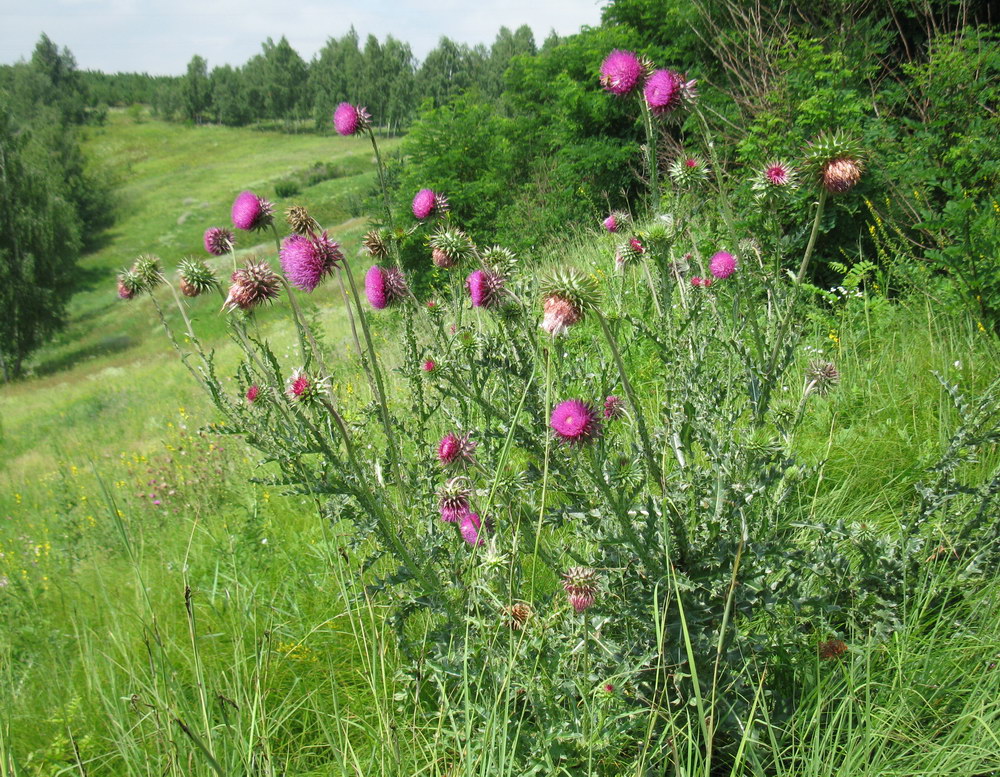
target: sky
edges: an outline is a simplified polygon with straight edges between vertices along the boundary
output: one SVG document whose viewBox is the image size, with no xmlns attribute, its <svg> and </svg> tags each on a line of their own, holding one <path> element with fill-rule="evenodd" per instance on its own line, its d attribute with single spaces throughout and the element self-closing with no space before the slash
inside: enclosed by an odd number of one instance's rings
<svg viewBox="0 0 1000 777">
<path fill-rule="evenodd" d="M 146 72 L 156 75 L 181 75 L 195 53 L 207 58 L 210 68 L 221 64 L 241 65 L 260 50 L 260 45 L 268 36 L 277 41 L 283 34 L 307 62 L 330 37 L 341 37 L 353 24 L 363 42 L 369 33 L 383 41 L 387 34 L 409 43 L 417 60 L 422 60 L 443 35 L 464 44 L 491 43 L 502 25 L 514 29 L 528 23 L 539 46 L 552 29 L 564 36 L 575 32 L 585 25 L 598 26 L 604 0 L 354 0 L 169 0 L 0 0 L 0 64 L 10 64 L 28 58 L 43 31 L 60 47 L 68 47 L 76 58 L 78 69 L 111 72 Z"/>
</svg>

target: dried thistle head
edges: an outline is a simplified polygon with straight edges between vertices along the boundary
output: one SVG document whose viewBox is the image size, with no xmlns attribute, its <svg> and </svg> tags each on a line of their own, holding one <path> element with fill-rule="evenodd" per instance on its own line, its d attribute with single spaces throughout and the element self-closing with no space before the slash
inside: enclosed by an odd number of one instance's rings
<svg viewBox="0 0 1000 777">
<path fill-rule="evenodd" d="M 304 206 L 295 205 L 290 207 L 285 211 L 285 215 L 288 225 L 292 232 L 299 235 L 306 236 L 313 232 L 317 232 L 321 229 L 319 223 L 312 217 Z"/>
<path fill-rule="evenodd" d="M 389 242 L 391 237 L 387 229 L 373 229 L 366 233 L 362 239 L 362 243 L 365 250 L 373 257 L 377 259 L 386 259 L 389 255 Z"/>
<path fill-rule="evenodd" d="M 806 379 L 808 383 L 812 385 L 812 390 L 821 395 L 825 395 L 840 382 L 840 374 L 834 363 L 820 360 L 813 360 L 810 363 L 806 372 Z"/>
<path fill-rule="evenodd" d="M 533 610 L 529 604 L 522 602 L 518 602 L 512 605 L 506 606 L 501 610 L 506 624 L 511 630 L 518 631 L 523 629 L 528 621 L 533 616 Z"/>
<path fill-rule="evenodd" d="M 141 291 L 150 291 L 163 282 L 164 278 L 159 265 L 159 258 L 153 255 L 140 255 L 136 260 L 131 269 L 137 278 L 141 286 Z"/>
<path fill-rule="evenodd" d="M 830 660 L 838 658 L 847 652 L 847 645 L 843 640 L 837 639 L 831 639 L 823 642 L 818 645 L 818 654 L 821 659 L 826 660 Z"/>
<path fill-rule="evenodd" d="M 279 296 L 281 280 L 265 260 L 255 258 L 251 258 L 245 267 L 235 270 L 231 277 L 231 285 L 224 306 L 228 313 L 238 308 L 245 311 L 251 310 L 263 303 L 272 301 Z"/>
</svg>

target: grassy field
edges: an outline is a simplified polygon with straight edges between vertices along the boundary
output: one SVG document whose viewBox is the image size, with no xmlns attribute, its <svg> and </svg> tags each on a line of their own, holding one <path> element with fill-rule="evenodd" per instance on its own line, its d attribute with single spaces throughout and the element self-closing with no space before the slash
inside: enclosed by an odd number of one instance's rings
<svg viewBox="0 0 1000 777">
<path fill-rule="evenodd" d="M 227 223 L 231 199 L 245 187 L 270 196 L 274 182 L 322 161 L 337 161 L 345 175 L 305 188 L 300 198 L 353 257 L 364 225 L 350 214 L 350 199 L 372 186 L 371 150 L 360 140 L 171 125 L 116 114 L 88 140 L 90 152 L 122 182 L 122 213 L 102 248 L 84 261 L 87 287 L 73 299 L 71 326 L 35 359 L 35 377 L 0 390 L 3 453 L 0 477 L 0 775 L 201 775 L 508 774 L 465 758 L 471 734 L 445 706 L 422 715 L 407 704 L 391 622 L 392 594 L 358 598 L 356 582 L 372 573 L 359 567 L 347 524 L 318 520 L 313 499 L 253 480 L 272 471 L 237 437 L 198 431 L 219 418 L 169 346 L 151 300 L 118 301 L 113 273 L 140 253 L 157 253 L 171 269 L 183 255 L 200 255 L 203 228 Z M 802 523 L 845 524 L 891 536 L 919 502 L 917 488 L 944 451 L 960 417 L 937 375 L 973 399 L 998 377 L 997 344 L 967 319 L 942 313 L 918 297 L 903 305 L 869 296 L 816 314 L 805 325 L 805 344 L 780 401 L 794 409 L 801 374 L 812 357 L 835 359 L 843 379 L 834 396 L 814 403 L 794 441 L 796 452 L 815 471 L 806 484 Z M 993 667 L 1000 652 L 1000 583 L 983 584 L 955 617 L 939 618 L 937 593 L 965 572 L 929 564 L 894 634 L 856 633 L 844 662 L 806 667 L 816 678 L 792 723 L 780 770 L 752 756 L 776 728 L 762 715 L 739 775 L 987 775 L 1000 767 L 1000 681 Z M 332 357 L 333 393 L 341 399 L 360 398 L 346 420 L 359 428 L 370 411 L 336 283 L 329 283 L 307 299 L 307 314 Z M 216 296 L 191 302 L 193 326 L 214 353 L 222 375 L 229 375 L 241 356 L 228 339 Z M 270 340 L 284 370 L 301 364 L 293 330 L 279 309 L 259 316 L 260 333 Z M 611 260 L 608 238 L 586 233 L 559 256 L 598 275 Z M 391 367 L 399 367 L 399 324 L 387 316 L 375 323 L 375 339 Z M 566 370 L 593 351 L 592 329 L 566 339 Z M 966 471 L 971 483 L 995 467 L 1000 456 L 995 445 Z M 403 396 L 404 378 L 389 369 L 390 397 Z M 241 252 L 274 250 L 265 244 L 240 246 Z M 156 296 L 166 310 L 173 299 L 162 288 Z"/>
</svg>

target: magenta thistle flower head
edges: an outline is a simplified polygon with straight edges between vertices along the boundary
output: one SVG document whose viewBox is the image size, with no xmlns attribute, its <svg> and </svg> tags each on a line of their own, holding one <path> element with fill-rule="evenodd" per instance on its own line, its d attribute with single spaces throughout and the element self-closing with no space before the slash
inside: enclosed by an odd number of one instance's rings
<svg viewBox="0 0 1000 777">
<path fill-rule="evenodd" d="M 478 514 L 469 512 L 462 520 L 460 524 L 460 532 L 466 543 L 475 547 L 483 545 L 485 541 L 482 535 L 485 531 L 480 518 Z"/>
<path fill-rule="evenodd" d="M 764 171 L 764 175 L 773 186 L 783 186 L 788 184 L 791 179 L 791 171 L 787 166 L 779 162 L 775 162 L 767 166 Z"/>
<path fill-rule="evenodd" d="M 616 233 L 619 227 L 619 220 L 616 213 L 611 213 L 602 223 L 607 232 Z"/>
<path fill-rule="evenodd" d="M 442 487 L 438 493 L 439 501 L 439 507 L 442 521 L 455 523 L 460 522 L 470 513 L 470 504 L 469 500 L 472 492 L 467 478 L 462 476 L 449 479 Z"/>
<path fill-rule="evenodd" d="M 480 269 L 471 273 L 468 277 L 466 283 L 469 290 L 473 307 L 483 307 L 488 308 L 496 306 L 502 297 L 504 285 L 504 277 L 487 269 Z"/>
<path fill-rule="evenodd" d="M 731 254 L 724 251 L 720 251 L 713 255 L 710 260 L 709 267 L 712 274 L 715 278 L 721 279 L 725 279 L 731 276 L 735 270 L 737 265 L 735 257 Z"/>
<path fill-rule="evenodd" d="M 661 69 L 654 72 L 646 81 L 644 88 L 644 96 L 647 104 L 654 115 L 661 116 L 671 111 L 680 105 L 683 99 L 682 91 L 683 79 L 679 74 L 667 69 Z"/>
<path fill-rule="evenodd" d="M 439 461 L 444 467 L 464 466 L 474 461 L 474 452 L 477 446 L 476 442 L 470 439 L 468 435 L 458 435 L 450 432 L 443 437 L 439 443 L 437 453 Z"/>
<path fill-rule="evenodd" d="M 217 227 L 211 227 L 205 231 L 203 240 L 206 251 L 215 256 L 220 256 L 225 254 L 231 250 L 235 243 L 235 237 L 233 232 L 229 229 Z"/>
<path fill-rule="evenodd" d="M 580 444 L 591 441 L 600 434 L 600 426 L 597 413 L 591 405 L 581 400 L 572 399 L 563 401 L 553 409 L 550 420 L 550 426 L 561 441 L 572 444 Z"/>
<path fill-rule="evenodd" d="M 244 191 L 237 196 L 233 204 L 231 214 L 234 225 L 239 228 L 248 231 L 257 231 L 270 227 L 273 221 L 274 206 L 271 202 L 249 191 Z"/>
<path fill-rule="evenodd" d="M 422 367 L 422 371 L 429 373 L 434 372 L 436 368 L 436 364 L 432 359 L 428 359 L 423 362 Z"/>
<path fill-rule="evenodd" d="M 306 402 L 316 399 L 320 396 L 329 392 L 329 386 L 326 379 L 314 379 L 301 369 L 295 369 L 286 382 L 285 395 L 294 402 Z"/>
<path fill-rule="evenodd" d="M 621 417 L 624 413 L 624 402 L 619 396 L 611 395 L 605 398 L 604 409 L 604 417 L 609 420 Z"/>
<path fill-rule="evenodd" d="M 377 265 L 373 265 L 366 274 L 365 281 L 366 295 L 373 308 L 380 310 L 393 304 L 404 297 L 409 291 L 402 271 L 395 267 L 383 268 Z"/>
<path fill-rule="evenodd" d="M 251 404 L 255 403 L 259 395 L 260 391 L 259 387 L 254 384 L 249 387 L 246 392 L 246 398 L 247 402 Z"/>
<path fill-rule="evenodd" d="M 437 204 L 437 196 L 430 188 L 420 189 L 413 199 L 412 206 L 412 211 L 415 217 L 420 220 L 425 220 L 431 216 L 434 212 Z"/>
<path fill-rule="evenodd" d="M 644 74 L 644 67 L 638 56 L 632 52 L 615 49 L 603 61 L 600 68 L 600 83 L 605 90 L 615 95 L 622 96 L 631 93 L 640 84 Z"/>
<path fill-rule="evenodd" d="M 281 265 L 290 283 L 300 289 L 312 292 L 325 276 L 332 273 L 337 262 L 344 259 L 338 243 L 329 239 L 328 234 L 324 231 L 322 235 L 305 236 L 297 234 L 291 235 L 283 241 L 280 256 Z"/>
<path fill-rule="evenodd" d="M 347 102 L 342 102 L 336 108 L 333 115 L 333 123 L 336 131 L 343 136 L 350 136 L 367 129 L 370 125 L 370 116 L 365 107 L 357 107 Z"/>
</svg>

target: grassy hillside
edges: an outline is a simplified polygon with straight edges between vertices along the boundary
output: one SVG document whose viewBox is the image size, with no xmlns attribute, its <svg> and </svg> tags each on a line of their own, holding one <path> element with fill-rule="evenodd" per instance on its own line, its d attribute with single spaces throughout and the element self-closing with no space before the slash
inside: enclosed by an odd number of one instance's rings
<svg viewBox="0 0 1000 777">
<path fill-rule="evenodd" d="M 941 548 L 895 545 L 919 507 L 918 483 L 929 481 L 958 424 L 998 374 L 995 341 L 970 320 L 940 311 L 919 296 L 899 305 L 864 287 L 799 319 L 805 337 L 774 401 L 774 420 L 755 428 L 748 415 L 726 415 L 745 392 L 738 363 L 718 342 L 740 343 L 746 319 L 728 312 L 761 292 L 753 265 L 707 288 L 668 286 L 674 308 L 655 309 L 642 273 L 611 270 L 617 237 L 583 229 L 547 257 L 522 257 L 512 272 L 524 310 L 468 312 L 462 274 L 435 276 L 441 312 L 415 314 L 415 354 L 438 362 L 429 375 L 407 362 L 407 314 L 381 310 L 371 321 L 401 445 L 388 451 L 379 415 L 354 356 L 339 288 L 331 281 L 300 301 L 329 358 L 333 401 L 356 439 L 364 482 L 410 553 L 420 553 L 445 602 L 469 602 L 463 625 L 435 643 L 430 636 L 443 609 L 412 592 L 413 578 L 382 579 L 394 560 L 377 551 L 376 531 L 340 488 L 354 460 L 338 459 L 339 439 L 324 405 L 237 405 L 245 420 L 288 447 L 267 464 L 238 437 L 198 431 L 220 418 L 166 342 L 152 299 L 117 300 L 113 273 L 140 252 L 158 253 L 171 269 L 184 254 L 200 255 L 203 228 L 228 222 L 229 202 L 244 187 L 269 196 L 274 182 L 331 157 L 349 173 L 305 189 L 300 198 L 354 256 L 362 228 L 344 201 L 371 185 L 371 158 L 363 141 L 131 122 L 119 114 L 88 142 L 123 180 L 123 218 L 86 265 L 89 287 L 74 300 L 72 328 L 37 358 L 37 377 L 0 391 L 3 454 L 0 481 L 0 775 L 193 775 L 514 774 L 511 752 L 539 721 L 552 723 L 530 753 L 542 774 L 641 774 L 642 743 L 669 734 L 688 749 L 673 753 L 678 773 L 715 774 L 697 746 L 704 722 L 694 712 L 703 699 L 680 700 L 685 679 L 672 664 L 667 705 L 648 705 L 607 635 L 626 622 L 639 639 L 671 604 L 670 587 L 651 609 L 627 609 L 649 579 L 608 582 L 593 615 L 574 615 L 563 598 L 558 573 L 628 541 L 584 535 L 591 519 L 601 532 L 640 471 L 635 420 L 659 421 L 677 380 L 693 403 L 686 457 L 662 456 L 695 538 L 681 600 L 694 622 L 721 610 L 725 594 L 751 596 L 758 580 L 741 587 L 721 536 L 698 535 L 713 515 L 774 500 L 790 564 L 806 552 L 827 553 L 818 573 L 845 595 L 813 620 L 765 604 L 740 615 L 739 628 L 761 639 L 738 661 L 762 687 L 773 671 L 776 697 L 751 706 L 733 775 L 984 774 L 996 769 L 999 731 L 997 581 L 949 560 L 948 534 L 964 511 L 934 524 Z M 538 337 L 537 265 L 575 266 L 602 288 L 639 400 L 593 446 L 552 444 L 547 413 L 559 399 L 619 391 L 617 373 L 593 314 L 556 342 Z M 469 548 L 436 513 L 442 475 L 436 440 L 452 429 L 477 432 L 476 499 L 489 499 L 501 539 L 537 527 L 546 565 L 533 558 L 517 593 L 487 577 L 532 556 L 514 547 Z M 227 377 L 243 356 L 227 339 L 218 296 L 191 301 L 192 324 Z M 259 316 L 253 334 L 270 341 L 282 376 L 304 361 L 283 300 Z M 979 484 L 1000 460 L 996 442 L 979 443 L 977 458 L 947 465 L 966 483 Z M 813 359 L 834 360 L 841 380 L 825 395 L 804 390 L 804 375 Z M 496 607 L 523 595 L 536 607 L 538 624 L 516 632 Z M 883 578 L 911 565 L 919 571 L 901 600 Z M 846 641 L 837 661 L 821 659 L 816 645 L 834 630 Z M 679 655 L 690 633 L 664 617 L 672 641 L 655 653 Z M 866 579 L 853 581 L 844 560 L 875 553 Z M 603 479 L 602 466 L 618 479 L 602 501 L 584 490 Z M 692 662 L 704 671 L 723 655 L 721 642 Z M 599 565 L 608 581 L 645 561 Z M 723 459 L 735 468 L 740 482 L 726 482 L 710 468 Z M 627 318 L 654 323 L 649 338 L 627 333 Z M 761 577 L 774 580 L 787 560 L 778 555 Z M 384 463 L 403 452 L 404 482 Z M 694 580 L 699 562 L 724 584 Z M 507 717 L 527 697 L 538 713 Z M 240 398 L 242 388 L 222 377 L 226 394 Z M 168 311 L 173 298 L 161 288 L 156 300 Z M 312 444 L 337 448 L 326 462 Z M 280 468 L 288 483 L 264 482 Z M 240 251 L 274 251 L 266 242 Z M 466 652 L 434 654 L 444 644 Z"/>
</svg>

